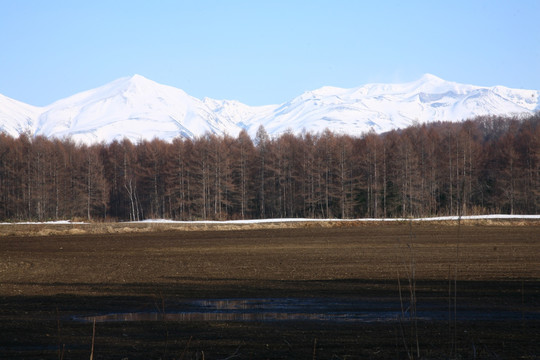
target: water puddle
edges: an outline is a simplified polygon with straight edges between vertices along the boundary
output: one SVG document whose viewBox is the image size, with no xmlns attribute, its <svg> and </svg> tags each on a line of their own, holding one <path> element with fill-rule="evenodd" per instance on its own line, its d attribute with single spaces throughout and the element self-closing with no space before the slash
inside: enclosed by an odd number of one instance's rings
<svg viewBox="0 0 540 360">
<path fill-rule="evenodd" d="M 409 319 L 409 314 L 401 311 L 399 302 L 372 300 L 364 301 L 345 299 L 306 299 L 288 298 L 286 299 L 220 299 L 187 301 L 176 305 L 174 309 L 158 312 L 135 312 L 115 313 L 81 317 L 76 317 L 75 320 L 93 322 L 164 321 L 258 321 L 262 322 L 275 321 L 323 321 L 346 322 L 389 322 Z M 540 313 L 524 313 L 517 311 L 499 311 L 480 309 L 465 309 L 458 312 L 458 321 L 485 320 L 504 320 L 540 319 Z M 443 306 L 430 305 L 417 309 L 417 319 L 443 321 L 448 320 L 448 308 Z"/>
</svg>

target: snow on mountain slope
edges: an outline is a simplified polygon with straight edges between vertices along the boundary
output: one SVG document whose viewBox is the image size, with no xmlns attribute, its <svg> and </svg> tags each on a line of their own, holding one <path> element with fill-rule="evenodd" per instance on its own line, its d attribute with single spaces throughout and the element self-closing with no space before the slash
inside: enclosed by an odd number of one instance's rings
<svg viewBox="0 0 540 360">
<path fill-rule="evenodd" d="M 225 119 L 236 124 L 242 128 L 245 128 L 247 123 L 256 122 L 260 119 L 270 116 L 279 105 L 270 105 L 253 107 L 234 100 L 217 100 L 208 98 L 204 98 L 203 101 L 209 108 L 212 111 L 221 119 Z"/>
<path fill-rule="evenodd" d="M 123 78 L 93 90 L 86 91 L 56 102 L 49 106 L 39 118 L 35 134 L 56 137 L 70 136 L 75 140 L 89 143 L 97 141 L 108 142 L 125 138 L 135 141 L 158 138 L 169 141 L 178 136 L 191 138 L 206 133 L 222 134 L 227 133 L 235 135 L 241 130 L 236 124 L 218 117 L 201 101 L 176 88 L 159 84 L 138 75 L 128 78 Z"/>
<path fill-rule="evenodd" d="M 348 89 L 326 86 L 303 94 L 283 104 L 253 107 L 231 100 L 197 99 L 174 87 L 158 84 L 139 75 L 120 79 L 95 89 L 86 91 L 58 101 L 44 108 L 33 107 L 0 95 L 0 131 L 16 136 L 23 132 L 50 137 L 67 137 L 87 143 L 118 140 L 125 138 L 135 141 L 158 138 L 169 141 L 176 137 L 193 138 L 207 133 L 236 135 L 244 128 L 253 138 L 262 124 L 270 135 L 278 135 L 287 131 L 298 133 L 304 131 L 321 132 L 328 128 L 334 132 L 358 135 L 373 130 L 378 133 L 429 121 L 459 121 L 479 115 L 506 115 L 528 113 L 540 110 L 540 91 L 511 89 L 502 86 L 488 87 L 461 84 L 444 80 L 428 73 L 416 81 L 402 84 L 369 84 L 356 88 Z"/>
<path fill-rule="evenodd" d="M 381 132 L 409 126 L 416 122 L 421 123 L 433 121 L 458 121 L 480 115 L 501 115 L 531 113 L 539 108 L 539 90 L 515 90 L 499 86 L 490 88 L 449 82 L 427 73 L 417 81 L 403 84 L 368 84 L 358 88 L 348 89 L 326 87 L 306 92 L 300 96 L 278 107 L 274 112 L 247 125 L 250 135 L 254 136 L 258 127 L 263 124 L 269 134 L 278 134 L 290 130 L 294 132 L 305 130 L 315 132 L 322 132 L 327 128 L 335 132 L 357 135 L 370 131 Z"/>
<path fill-rule="evenodd" d="M 11 136 L 16 137 L 23 133 L 28 132 L 33 135 L 35 121 L 41 110 L 41 108 L 32 106 L 7 97 L 0 94 L 0 132 L 8 134 Z"/>
</svg>

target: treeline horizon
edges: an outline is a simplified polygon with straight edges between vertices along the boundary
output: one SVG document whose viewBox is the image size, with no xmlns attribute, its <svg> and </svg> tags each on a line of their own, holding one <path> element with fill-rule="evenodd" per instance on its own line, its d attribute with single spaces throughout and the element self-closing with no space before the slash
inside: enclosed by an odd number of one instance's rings
<svg viewBox="0 0 540 360">
<path fill-rule="evenodd" d="M 540 210 L 540 113 L 526 117 L 483 116 L 461 122 L 437 122 L 413 126 L 381 134 L 369 133 L 359 137 L 337 134 L 328 130 L 322 133 L 286 134 L 271 138 L 261 126 L 253 140 L 244 130 L 237 137 L 208 135 L 193 139 L 178 138 L 169 143 L 161 140 L 135 142 L 127 140 L 90 145 L 78 144 L 69 139 L 51 139 L 22 135 L 16 138 L 0 133 L 0 221 L 41 221 L 67 219 L 83 219 L 97 221 L 133 221 L 155 218 L 182 220 L 209 220 L 287 218 L 353 218 L 422 217 L 451 215 L 508 214 L 538 214 Z"/>
</svg>

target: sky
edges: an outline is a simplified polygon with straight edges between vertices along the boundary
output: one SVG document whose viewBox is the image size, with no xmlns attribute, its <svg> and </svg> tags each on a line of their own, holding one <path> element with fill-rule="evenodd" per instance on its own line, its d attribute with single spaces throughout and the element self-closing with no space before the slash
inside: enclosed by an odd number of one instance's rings
<svg viewBox="0 0 540 360">
<path fill-rule="evenodd" d="M 414 81 L 427 72 L 454 82 L 486 86 L 503 85 L 511 88 L 540 90 L 540 0 L 371 1 L 351 0 L 277 0 L 269 1 L 245 0 L 142 1 L 136 0 L 0 0 L 0 94 L 36 106 L 44 106 L 73 94 L 100 86 L 119 78 L 139 74 L 159 83 L 181 88 L 194 97 L 237 100 L 252 106 L 283 103 L 307 91 L 326 86 L 350 88 L 370 83 L 398 83 Z"/>
</svg>

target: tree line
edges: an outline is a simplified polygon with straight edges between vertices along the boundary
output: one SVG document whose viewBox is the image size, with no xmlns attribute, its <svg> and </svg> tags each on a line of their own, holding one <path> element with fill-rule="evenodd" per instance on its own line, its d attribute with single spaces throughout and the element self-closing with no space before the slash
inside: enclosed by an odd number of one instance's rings
<svg viewBox="0 0 540 360">
<path fill-rule="evenodd" d="M 127 140 L 91 145 L 77 144 L 68 139 L 52 139 L 22 135 L 16 138 L 0 133 L 0 221 L 73 219 L 104 220 L 140 220 L 150 218 L 165 218 L 181 220 L 286 218 L 290 217 L 317 218 L 408 217 L 496 213 L 519 214 L 538 214 L 540 209 L 540 113 L 525 118 L 486 116 L 458 123 L 442 122 L 418 125 L 382 134 L 368 133 L 359 137 L 336 134 L 328 130 L 322 133 L 284 134 L 271 138 L 261 126 L 253 140 L 244 130 L 237 137 L 208 135 L 193 139 L 178 138 L 170 143 L 156 140 L 133 143 Z"/>
</svg>

